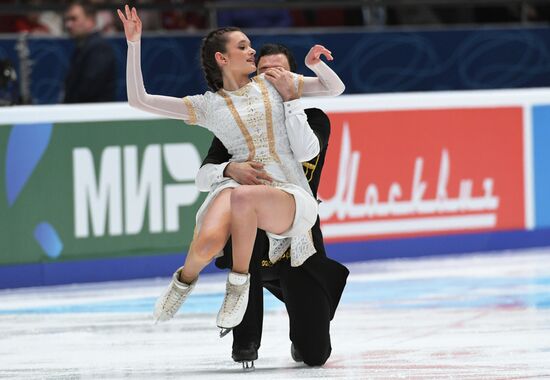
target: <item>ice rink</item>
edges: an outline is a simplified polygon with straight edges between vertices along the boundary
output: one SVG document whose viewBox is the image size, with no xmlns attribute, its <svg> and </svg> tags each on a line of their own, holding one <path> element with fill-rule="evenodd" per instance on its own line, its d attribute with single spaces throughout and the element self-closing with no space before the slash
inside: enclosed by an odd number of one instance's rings
<svg viewBox="0 0 550 380">
<path fill-rule="evenodd" d="M 174 320 L 154 326 L 151 316 L 154 301 L 168 282 L 168 278 L 160 279 L 8 290 L 0 290 L 0 379 L 73 379 L 77 378 L 130 379 L 382 379 L 400 378 L 411 379 L 529 379 L 550 378 L 550 249 L 531 250 L 438 258 L 378 261 L 348 264 L 351 274 L 341 303 L 331 326 L 333 354 L 323 368 L 309 368 L 291 360 L 287 315 L 282 304 L 271 296 L 266 296 L 264 334 L 255 371 L 246 373 L 231 358 L 231 336 L 220 339 L 214 322 L 223 295 L 225 274 L 202 275 L 195 291 Z"/>
</svg>

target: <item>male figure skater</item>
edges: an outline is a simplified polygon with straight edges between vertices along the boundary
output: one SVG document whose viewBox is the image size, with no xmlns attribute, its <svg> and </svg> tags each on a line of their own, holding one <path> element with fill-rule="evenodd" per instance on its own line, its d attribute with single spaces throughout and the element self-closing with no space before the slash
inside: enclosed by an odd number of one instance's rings
<svg viewBox="0 0 550 380">
<path fill-rule="evenodd" d="M 285 304 L 289 316 L 290 326 L 291 354 L 294 360 L 312 366 L 322 366 L 331 354 L 330 325 L 344 288 L 349 271 L 341 264 L 327 257 L 324 248 L 319 218 L 317 222 L 311 230 L 314 244 L 317 252 L 299 267 L 291 267 L 288 252 L 275 265 L 270 262 L 268 256 L 269 242 L 264 231 L 258 230 L 250 266 L 251 281 L 248 307 L 242 322 L 233 329 L 233 337 L 232 358 L 237 362 L 242 362 L 244 369 L 257 358 L 261 340 L 263 320 L 263 286 L 267 289 Z M 307 121 L 319 140 L 321 149 L 319 155 L 308 162 L 302 164 L 314 196 L 316 196 L 330 135 L 330 122 L 326 114 L 321 110 L 314 108 L 304 110 L 301 105 L 289 72 L 297 70 L 294 58 L 288 49 L 281 45 L 268 44 L 262 47 L 257 59 L 258 74 L 265 73 L 266 77 L 277 89 L 285 102 L 285 112 L 305 112 Z M 228 163 L 230 156 L 220 140 L 215 137 L 197 177 L 197 185 L 199 189 L 207 191 L 212 184 L 229 177 L 240 183 L 250 185 L 271 180 L 262 168 L 262 164 L 256 162 Z M 224 250 L 224 256 L 216 260 L 216 265 L 221 268 L 231 268 L 231 242 L 229 241 Z"/>
</svg>

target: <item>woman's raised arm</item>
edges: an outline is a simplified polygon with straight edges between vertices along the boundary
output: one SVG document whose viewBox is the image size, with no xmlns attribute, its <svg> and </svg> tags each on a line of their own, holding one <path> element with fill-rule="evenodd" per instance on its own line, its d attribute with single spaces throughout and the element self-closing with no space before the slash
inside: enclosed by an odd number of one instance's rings
<svg viewBox="0 0 550 380">
<path fill-rule="evenodd" d="M 116 10 L 123 24 L 128 46 L 126 80 L 127 78 L 127 93 L 129 105 L 138 109 L 170 118 L 179 119 L 187 121 L 191 119 L 190 111 L 181 98 L 148 94 L 144 86 L 141 68 L 141 41 L 142 24 L 135 8 L 130 9 L 126 4 L 124 13 L 120 10 Z"/>
<path fill-rule="evenodd" d="M 325 55 L 326 59 L 332 62 L 333 58 L 330 51 L 321 45 L 315 45 L 310 50 L 305 59 L 306 66 L 312 70 L 318 77 L 304 77 L 303 89 L 302 96 L 336 96 L 342 94 L 345 89 L 345 85 L 334 71 L 320 59 L 321 55 Z"/>
</svg>

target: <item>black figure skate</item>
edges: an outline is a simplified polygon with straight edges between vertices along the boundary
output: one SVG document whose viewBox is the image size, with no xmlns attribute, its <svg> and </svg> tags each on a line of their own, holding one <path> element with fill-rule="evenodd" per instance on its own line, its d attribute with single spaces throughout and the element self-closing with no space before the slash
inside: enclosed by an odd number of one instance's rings
<svg viewBox="0 0 550 380">
<path fill-rule="evenodd" d="M 232 357 L 235 362 L 242 363 L 243 370 L 247 371 L 251 371 L 255 369 L 254 365 L 254 361 L 258 359 L 258 345 L 255 343 L 251 343 L 245 346 L 237 347 L 233 347 L 232 353 Z"/>
<path fill-rule="evenodd" d="M 303 362 L 303 359 L 301 355 L 292 342 L 291 347 L 291 355 L 294 361 L 297 362 Z"/>
</svg>

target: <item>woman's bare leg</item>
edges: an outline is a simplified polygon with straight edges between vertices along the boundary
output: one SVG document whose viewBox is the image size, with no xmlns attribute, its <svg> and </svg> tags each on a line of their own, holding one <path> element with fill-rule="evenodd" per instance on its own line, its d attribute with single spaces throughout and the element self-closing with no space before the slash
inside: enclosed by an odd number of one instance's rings
<svg viewBox="0 0 550 380">
<path fill-rule="evenodd" d="M 212 202 L 204 215 L 201 227 L 197 235 L 190 244 L 190 248 L 180 275 L 180 281 L 190 284 L 195 279 L 205 266 L 209 264 L 216 254 L 223 249 L 229 237 L 230 232 L 231 214 L 230 196 L 233 189 L 225 189 L 220 192 Z"/>
<path fill-rule="evenodd" d="M 243 185 L 234 189 L 231 194 L 230 221 L 230 227 L 233 249 L 233 272 L 248 273 L 249 264 L 256 235 L 257 228 L 277 234 L 283 233 L 291 227 L 294 221 L 295 207 L 294 197 L 290 194 L 275 188 L 263 185 Z"/>
</svg>

